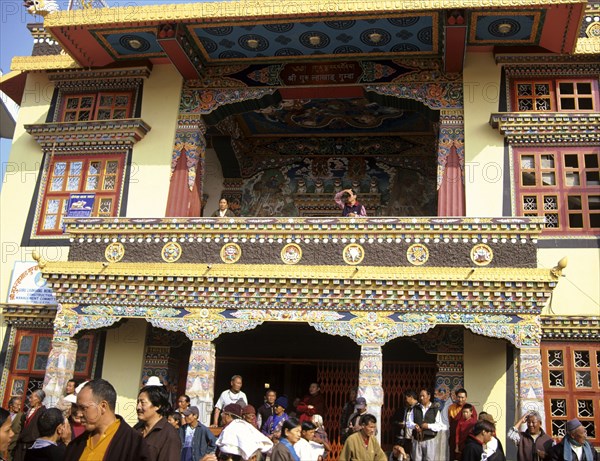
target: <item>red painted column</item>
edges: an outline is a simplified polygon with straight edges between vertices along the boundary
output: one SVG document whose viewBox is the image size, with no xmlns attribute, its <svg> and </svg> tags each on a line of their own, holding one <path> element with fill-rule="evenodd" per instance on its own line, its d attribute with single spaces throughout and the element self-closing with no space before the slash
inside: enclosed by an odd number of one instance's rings
<svg viewBox="0 0 600 461">
<path fill-rule="evenodd" d="M 201 118 L 197 117 L 193 119 L 180 120 L 176 135 L 171 168 L 172 172 L 169 190 L 169 194 L 165 213 L 166 217 L 187 217 L 200 216 L 202 206 L 201 201 L 203 185 L 204 163 L 206 147 L 205 132 L 205 126 Z"/>
<path fill-rule="evenodd" d="M 465 216 L 464 154 L 464 133 L 463 110 L 442 110 L 440 114 L 439 140 L 438 147 L 438 216 Z"/>
</svg>

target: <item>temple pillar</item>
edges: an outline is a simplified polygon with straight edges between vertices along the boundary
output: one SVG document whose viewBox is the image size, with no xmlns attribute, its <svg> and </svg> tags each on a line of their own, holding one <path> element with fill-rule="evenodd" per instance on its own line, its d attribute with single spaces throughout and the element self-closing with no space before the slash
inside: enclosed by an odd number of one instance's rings
<svg viewBox="0 0 600 461">
<path fill-rule="evenodd" d="M 63 395 L 67 381 L 73 378 L 77 351 L 77 342 L 69 337 L 54 334 L 50 352 L 48 357 L 45 376 L 44 378 L 43 389 L 46 394 L 44 405 L 48 408 L 55 407 L 57 402 Z"/>
<path fill-rule="evenodd" d="M 199 420 L 207 426 L 210 426 L 210 417 L 213 409 L 214 393 L 215 365 L 216 361 L 215 356 L 215 346 L 211 341 L 205 340 L 193 340 L 190 355 L 186 387 L 186 393 L 190 398 L 191 405 L 199 407 Z"/>
<path fill-rule="evenodd" d="M 447 109 L 440 111 L 439 129 L 437 186 L 438 190 L 438 216 L 465 216 L 464 154 L 464 118 L 462 109 Z"/>
<path fill-rule="evenodd" d="M 380 345 L 362 345 L 359 366 L 359 379 L 358 396 L 366 399 L 368 412 L 377 418 L 377 434 L 378 440 L 380 440 L 381 428 L 381 418 L 384 395 L 382 384 L 382 370 L 383 366 L 382 353 L 382 349 Z"/>
<path fill-rule="evenodd" d="M 180 117 L 175 137 L 175 142 L 172 155 L 171 170 L 171 177 L 166 212 L 166 217 L 195 217 L 201 215 L 205 155 L 206 151 L 206 141 L 205 137 L 206 127 L 201 117 L 197 115 L 193 116 Z"/>
<path fill-rule="evenodd" d="M 518 369 L 517 374 L 518 384 L 517 407 L 517 417 L 519 417 L 528 411 L 537 411 L 541 416 L 541 421 L 546 421 L 545 417 L 542 372 L 542 360 L 540 348 L 539 347 L 525 347 L 517 349 L 518 353 Z"/>
</svg>

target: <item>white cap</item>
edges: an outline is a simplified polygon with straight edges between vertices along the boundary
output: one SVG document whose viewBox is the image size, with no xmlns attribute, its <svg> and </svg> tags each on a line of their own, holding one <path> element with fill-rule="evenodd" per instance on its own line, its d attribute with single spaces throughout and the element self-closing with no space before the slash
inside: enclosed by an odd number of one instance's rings
<svg viewBox="0 0 600 461">
<path fill-rule="evenodd" d="M 150 376 L 147 381 L 145 385 L 146 386 L 163 386 L 163 385 L 158 376 Z"/>
</svg>

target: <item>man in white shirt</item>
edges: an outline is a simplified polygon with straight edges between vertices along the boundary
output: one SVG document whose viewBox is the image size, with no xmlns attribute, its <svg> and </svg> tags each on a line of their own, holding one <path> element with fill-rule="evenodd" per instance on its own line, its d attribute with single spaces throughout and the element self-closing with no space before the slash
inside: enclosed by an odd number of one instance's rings
<svg viewBox="0 0 600 461">
<path fill-rule="evenodd" d="M 446 427 L 442 421 L 441 414 L 438 407 L 433 405 L 431 401 L 432 392 L 427 389 L 421 389 L 419 396 L 419 404 L 414 406 L 407 417 L 406 428 L 412 431 L 413 436 L 412 459 L 415 461 L 436 461 L 436 442 L 437 433 L 446 429 Z"/>
<path fill-rule="evenodd" d="M 231 378 L 230 389 L 222 392 L 215 405 L 213 420 L 213 426 L 217 428 L 219 421 L 219 417 L 224 407 L 230 404 L 239 404 L 243 409 L 248 403 L 248 399 L 244 392 L 241 391 L 242 383 L 242 377 L 239 375 L 235 375 Z"/>
</svg>

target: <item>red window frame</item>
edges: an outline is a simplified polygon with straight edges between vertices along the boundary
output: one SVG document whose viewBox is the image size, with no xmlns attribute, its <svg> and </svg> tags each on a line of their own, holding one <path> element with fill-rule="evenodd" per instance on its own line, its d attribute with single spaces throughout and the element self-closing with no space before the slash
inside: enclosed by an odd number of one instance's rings
<svg viewBox="0 0 600 461">
<path fill-rule="evenodd" d="M 73 93 L 64 93 L 60 112 L 59 121 L 64 122 L 72 122 L 96 120 L 104 120 L 123 119 L 131 117 L 133 98 L 133 92 L 129 91 L 121 92 Z"/>
<path fill-rule="evenodd" d="M 18 329 L 15 338 L 15 345 L 9 371 L 8 382 L 4 397 L 3 407 L 7 406 L 9 398 L 16 395 L 21 395 L 25 398 L 28 393 L 30 380 L 42 381 L 46 372 L 47 358 L 50 352 L 53 335 L 52 330 L 26 330 Z M 93 362 L 97 344 L 95 335 L 89 334 L 78 339 L 78 346 L 74 379 L 82 381 L 91 377 Z M 19 361 L 19 356 L 28 356 L 26 367 L 17 368 Z M 47 351 L 37 352 L 39 343 L 49 346 Z M 35 366 L 37 357 L 45 359 L 43 366 Z M 23 350 L 24 338 L 31 338 L 26 340 L 32 346 Z M 83 349 L 84 342 L 88 347 Z"/>
<path fill-rule="evenodd" d="M 523 216 L 545 216 L 547 220 L 545 235 L 565 234 L 596 235 L 600 230 L 600 147 L 579 147 L 575 148 L 514 148 L 515 161 L 514 176 L 516 194 L 516 214 Z"/>
<path fill-rule="evenodd" d="M 117 153 L 115 154 L 89 155 L 56 155 L 50 160 L 36 232 L 38 236 L 57 235 L 62 233 L 62 221 L 70 195 L 74 193 L 95 193 L 95 198 L 92 216 L 116 216 L 120 208 L 121 188 L 125 166 L 125 153 Z M 48 225 L 55 216 L 53 227 L 46 227 L 46 217 L 49 218 Z"/>
<path fill-rule="evenodd" d="M 585 426 L 594 425 L 595 434 L 588 430 L 588 440 L 593 444 L 600 442 L 600 401 L 597 397 L 600 393 L 600 343 L 582 343 L 544 342 L 541 346 L 543 382 L 546 417 L 546 432 L 554 438 L 560 438 L 563 434 L 556 431 L 557 426 L 564 429 L 568 420 L 578 418 Z M 582 366 L 581 356 L 588 353 L 589 366 Z M 590 386 L 582 385 L 589 377 Z"/>
<path fill-rule="evenodd" d="M 597 79 L 591 78 L 573 78 L 569 79 L 563 78 L 549 79 L 514 79 L 512 86 L 512 110 L 518 112 L 567 112 L 571 111 L 582 112 L 594 112 L 600 110 L 600 93 Z M 548 94 L 541 94 L 536 90 L 536 85 L 548 85 Z M 522 94 L 529 85 L 531 94 Z M 531 104 L 526 104 L 526 100 L 531 100 Z M 531 109 L 525 109 L 523 105 L 531 107 Z M 589 88 L 590 92 L 585 92 Z"/>
</svg>

